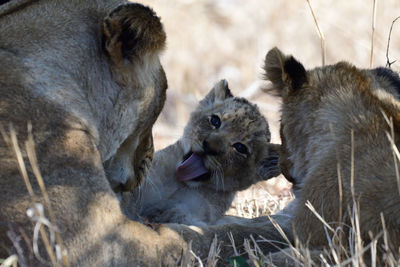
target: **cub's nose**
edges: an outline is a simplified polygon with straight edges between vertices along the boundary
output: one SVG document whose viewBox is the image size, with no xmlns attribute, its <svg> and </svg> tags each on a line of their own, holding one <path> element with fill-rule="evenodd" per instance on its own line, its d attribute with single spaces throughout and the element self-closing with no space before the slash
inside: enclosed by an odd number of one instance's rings
<svg viewBox="0 0 400 267">
<path fill-rule="evenodd" d="M 202 144 L 203 148 L 205 154 L 214 155 L 219 155 L 224 153 L 224 144 L 222 140 L 218 138 L 207 138 L 209 139 L 205 139 Z"/>
</svg>

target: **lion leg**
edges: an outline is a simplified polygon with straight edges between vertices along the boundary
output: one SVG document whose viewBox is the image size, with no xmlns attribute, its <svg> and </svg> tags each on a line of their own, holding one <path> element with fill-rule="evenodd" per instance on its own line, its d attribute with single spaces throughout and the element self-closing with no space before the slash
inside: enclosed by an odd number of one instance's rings
<svg viewBox="0 0 400 267">
<path fill-rule="evenodd" d="M 167 266 L 173 266 L 179 263 L 187 245 L 177 232 L 163 226 L 156 231 L 140 223 L 127 219 L 121 212 L 118 199 L 110 187 L 103 170 L 101 159 L 95 144 L 86 132 L 73 128 L 62 133 L 53 130 L 54 136 L 47 136 L 46 141 L 53 144 L 50 151 L 40 145 L 40 137 L 35 138 L 39 143 L 37 149 L 38 167 L 41 171 L 46 187 L 54 220 L 49 216 L 50 211 L 38 185 L 32 180 L 32 185 L 35 196 L 31 201 L 25 190 L 25 186 L 22 178 L 15 174 L 12 183 L 4 183 L 0 180 L 3 192 L 14 192 L 15 187 L 20 188 L 20 192 L 3 194 L 0 198 L 3 204 L 1 212 L 1 221 L 7 221 L 17 226 L 22 226 L 27 236 L 32 237 L 34 223 L 29 222 L 25 211 L 35 203 L 41 203 L 45 209 L 45 215 L 60 232 L 63 245 L 66 249 L 68 260 L 72 266 L 107 266 L 111 265 L 126 266 L 142 265 L 155 266 L 160 263 Z M 11 175 L 16 172 L 17 164 L 15 160 L 8 163 L 8 169 L 3 169 L 5 175 Z M 45 258 L 45 250 L 40 246 L 41 255 Z M 15 158 L 10 151 L 10 156 L 1 159 Z"/>
<path fill-rule="evenodd" d="M 264 255 L 288 246 L 288 241 L 292 243 L 291 226 L 291 218 L 290 214 L 286 214 L 284 209 L 282 213 L 270 216 L 274 220 L 273 224 L 268 217 L 262 217 L 250 219 L 232 216 L 226 216 L 218 221 L 216 225 L 204 227 L 188 226 L 176 224 L 167 224 L 166 226 L 172 229 L 181 235 L 181 236 L 187 243 L 192 242 L 192 249 L 197 256 L 204 258 L 208 256 L 210 245 L 216 237 L 218 243 L 221 244 L 219 256 L 224 259 L 234 256 L 233 244 L 238 251 L 244 251 L 244 241 L 254 239 Z M 285 233 L 285 237 L 277 229 L 277 225 Z"/>
</svg>

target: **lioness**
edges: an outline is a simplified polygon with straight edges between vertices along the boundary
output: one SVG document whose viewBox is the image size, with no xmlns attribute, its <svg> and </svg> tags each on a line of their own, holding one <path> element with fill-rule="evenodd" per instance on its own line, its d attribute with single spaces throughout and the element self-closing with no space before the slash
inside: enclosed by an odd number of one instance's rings
<svg viewBox="0 0 400 267">
<path fill-rule="evenodd" d="M 226 81 L 222 80 L 214 86 L 208 94 L 191 114 L 189 121 L 185 128 L 183 136 L 175 143 L 162 150 L 156 152 L 148 176 L 140 187 L 133 190 L 131 201 L 123 204 L 127 209 L 129 216 L 135 218 L 136 213 L 152 222 L 172 222 L 190 225 L 205 225 L 214 223 L 223 216 L 230 206 L 236 192 L 247 188 L 258 181 L 266 180 L 279 174 L 278 161 L 279 145 L 270 144 L 270 133 L 268 123 L 256 106 L 243 98 L 233 96 Z"/>
<path fill-rule="evenodd" d="M 160 262 L 176 264 L 185 245 L 176 232 L 162 226 L 157 232 L 137 222 L 130 221 L 120 212 L 118 200 L 113 191 L 129 190 L 136 186 L 145 175 L 147 163 L 152 155 L 152 126 L 163 106 L 166 94 L 167 82 L 158 57 L 164 46 L 166 37 L 160 20 L 151 9 L 139 4 L 130 4 L 117 0 L 82 1 L 78 0 L 30 1 L 16 0 L 0 5 L 0 123 L 2 128 L 0 142 L 0 258 L 4 258 L 22 247 L 21 260 L 28 255 L 32 242 L 11 240 L 9 230 L 32 239 L 34 223 L 25 214 L 36 201 L 42 203 L 46 209 L 45 216 L 50 219 L 49 210 L 34 177 L 25 146 L 31 124 L 33 138 L 36 144 L 36 155 L 55 219 L 52 223 L 56 226 L 62 238 L 66 253 L 64 260 L 75 266 L 131 266 L 144 263 L 154 265 Z M 17 136 L 33 189 L 34 197 L 30 197 L 18 169 L 21 167 L 14 152 L 17 143 L 12 141 L 13 132 Z M 45 258 L 46 252 L 39 234 L 39 254 Z"/>
<path fill-rule="evenodd" d="M 282 214 L 287 214 L 289 219 L 276 220 L 291 238 L 297 237 L 301 244 L 310 248 L 312 259 L 318 261 L 323 250 L 330 251 L 329 246 L 342 237 L 341 243 L 350 255 L 349 246 L 357 246 L 349 238 L 349 226 L 354 225 L 363 246 L 367 246 L 376 237 L 378 241 L 377 248 L 378 262 L 384 261 L 386 256 L 391 253 L 398 258 L 400 245 L 400 187 L 398 161 L 391 139 L 398 148 L 400 144 L 400 104 L 399 100 L 400 84 L 400 77 L 390 69 L 382 68 L 368 70 L 360 69 L 346 62 L 340 62 L 334 65 L 317 68 L 308 71 L 295 59 L 274 48 L 267 53 L 265 60 L 265 77 L 272 82 L 272 92 L 282 97 L 281 137 L 282 143 L 279 162 L 283 173 L 294 185 L 296 198 Z M 272 262 L 279 267 L 285 264 L 295 265 L 289 249 L 271 255 Z M 308 201 L 328 225 L 324 225 L 306 205 Z M 264 236 L 268 237 L 268 231 L 276 232 L 267 224 Z M 367 247 L 365 254 L 373 250 Z M 334 232 L 340 226 L 342 231 Z M 355 216 L 359 216 L 358 225 Z"/>
</svg>

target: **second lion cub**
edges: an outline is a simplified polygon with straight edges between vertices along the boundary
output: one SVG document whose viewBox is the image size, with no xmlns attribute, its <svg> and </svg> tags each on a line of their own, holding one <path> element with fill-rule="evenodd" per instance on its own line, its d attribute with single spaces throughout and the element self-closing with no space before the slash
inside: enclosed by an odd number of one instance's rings
<svg viewBox="0 0 400 267">
<path fill-rule="evenodd" d="M 150 172 L 144 183 L 137 189 L 124 196 L 122 206 L 131 218 L 143 217 L 151 222 L 165 223 L 170 222 L 192 225 L 214 224 L 226 211 L 230 206 L 236 192 L 247 188 L 258 181 L 265 180 L 280 174 L 278 163 L 279 145 L 270 144 L 270 133 L 268 124 L 255 105 L 243 98 L 233 97 L 226 81 L 222 79 L 200 103 L 195 111 L 191 113 L 189 122 L 185 128 L 183 137 L 174 144 L 162 150 L 156 152 Z"/>
</svg>

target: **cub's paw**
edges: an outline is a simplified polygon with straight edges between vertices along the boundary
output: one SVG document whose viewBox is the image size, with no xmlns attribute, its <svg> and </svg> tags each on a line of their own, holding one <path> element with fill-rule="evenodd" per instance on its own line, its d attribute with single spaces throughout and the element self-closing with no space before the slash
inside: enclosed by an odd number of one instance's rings
<svg viewBox="0 0 400 267">
<path fill-rule="evenodd" d="M 282 173 L 279 167 L 279 158 L 280 148 L 281 146 L 277 144 L 272 144 L 270 143 L 266 145 L 264 154 L 262 158 L 258 163 L 257 170 L 257 175 L 263 179 L 261 180 L 267 180 L 274 177 L 275 177 Z"/>
<path fill-rule="evenodd" d="M 122 5 L 114 10 L 104 19 L 103 26 L 103 44 L 105 49 L 115 63 L 120 63 L 124 60 L 129 60 L 131 61 L 136 58 L 139 58 L 148 53 L 157 53 L 165 47 L 166 35 L 160 20 L 156 15 L 154 11 L 148 7 L 135 3 Z"/>
</svg>

